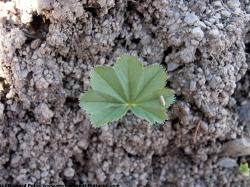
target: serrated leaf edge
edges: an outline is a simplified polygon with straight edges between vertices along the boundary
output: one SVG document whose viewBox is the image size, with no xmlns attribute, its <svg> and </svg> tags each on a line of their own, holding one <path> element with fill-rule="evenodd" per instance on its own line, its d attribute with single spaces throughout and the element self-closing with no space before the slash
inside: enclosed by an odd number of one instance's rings
<svg viewBox="0 0 250 187">
<path fill-rule="evenodd" d="M 128 109 L 120 116 L 122 117 L 116 118 L 114 119 L 108 122 L 109 123 L 102 124 L 99 126 L 94 124 L 96 123 L 93 123 L 91 116 L 89 118 L 93 128 L 100 128 L 106 125 L 110 125 L 110 123 L 117 122 L 123 118 L 125 116 L 129 109 Z M 87 112 L 87 113 L 91 115 L 91 114 Z"/>
<path fill-rule="evenodd" d="M 148 123 L 153 125 L 158 124 L 160 125 L 163 124 L 169 119 L 168 114 L 166 110 L 167 109 L 172 105 L 175 103 L 176 99 L 175 95 L 175 91 L 171 89 L 173 92 L 173 100 L 171 104 L 167 107 L 164 108 L 164 111 L 166 115 L 166 119 L 163 120 L 163 122 L 156 122 L 152 123 L 152 122 L 137 115 L 132 112 L 134 116 L 138 117 L 139 119 L 147 121 Z M 89 118 L 92 125 L 92 127 L 97 128 L 104 127 L 102 126 L 108 125 L 111 123 L 118 121 L 124 117 L 128 111 L 132 109 L 131 107 L 128 107 L 126 111 L 119 117 L 112 120 L 105 124 L 101 124 L 100 126 L 96 126 L 93 122 L 91 116 Z M 165 68 L 161 65 L 157 63 L 150 64 L 147 66 L 143 63 L 143 59 L 142 61 L 139 57 L 137 57 L 139 62 L 142 64 L 143 69 L 146 68 L 154 66 L 157 66 L 164 70 L 166 77 L 165 75 L 164 82 L 166 83 L 168 79 L 168 74 Z M 114 67 L 115 63 L 116 63 L 120 60 L 125 56 L 135 56 L 135 55 L 127 53 L 123 55 L 119 57 L 118 57 L 114 64 L 110 65 L 107 65 L 107 67 L 109 67 L 115 70 Z M 93 75 L 94 71 L 95 73 L 95 68 L 99 67 L 103 67 L 103 65 L 97 65 L 91 70 L 90 75 L 90 82 L 91 82 Z M 80 106 L 80 99 L 82 95 L 84 95 L 85 92 L 81 94 L 78 100 Z M 95 114 L 87 111 L 86 111 L 86 113 L 90 115 Z M 123 104 L 127 104 L 126 102 Z M 138 96 L 140 94 L 139 92 Z M 120 81 L 119 78 L 118 80 Z M 165 88 L 167 87 L 162 87 Z M 137 96 L 135 99 L 136 100 Z M 111 96 L 110 94 L 109 96 Z M 120 83 L 121 85 L 121 82 Z M 91 87 L 91 84 L 90 85 Z"/>
</svg>

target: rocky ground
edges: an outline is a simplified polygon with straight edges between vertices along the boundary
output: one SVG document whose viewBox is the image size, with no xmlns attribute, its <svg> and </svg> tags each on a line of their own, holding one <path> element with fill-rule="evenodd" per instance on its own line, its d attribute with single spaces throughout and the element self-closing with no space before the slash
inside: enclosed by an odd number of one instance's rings
<svg viewBox="0 0 250 187">
<path fill-rule="evenodd" d="M 202 1 L 188 0 L 14 0 L 0 0 L 0 179 L 1 183 L 81 184 L 85 183 L 100 184 L 119 184 L 123 187 L 144 186 L 169 186 L 188 187 L 225 186 L 246 187 L 250 185 L 250 180 L 239 172 L 239 163 L 250 162 L 250 34 L 250 0 L 206 0 Z M 169 76 L 168 86 L 176 91 L 177 102 L 170 108 L 169 114 L 171 119 L 163 125 L 151 126 L 129 114 L 121 120 L 100 129 L 95 129 L 91 127 L 88 115 L 79 108 L 78 101 L 79 95 L 89 88 L 89 73 L 96 64 L 112 65 L 118 56 L 128 53 L 139 56 L 146 64 L 158 63 L 165 67 Z"/>
</svg>

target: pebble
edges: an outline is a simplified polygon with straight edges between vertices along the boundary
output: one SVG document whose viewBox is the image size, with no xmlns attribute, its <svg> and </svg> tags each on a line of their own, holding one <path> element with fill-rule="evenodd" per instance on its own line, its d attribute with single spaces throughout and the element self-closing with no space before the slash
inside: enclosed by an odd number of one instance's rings
<svg viewBox="0 0 250 187">
<path fill-rule="evenodd" d="M 208 124 L 204 122 L 201 122 L 201 129 L 205 132 L 207 132 L 209 129 Z"/>
<path fill-rule="evenodd" d="M 85 139 L 80 141 L 79 141 L 77 145 L 81 148 L 83 149 L 87 149 L 88 148 L 88 144 L 89 144 L 87 140 Z"/>
<path fill-rule="evenodd" d="M 218 27 L 218 28 L 223 30 L 224 29 L 224 25 L 221 23 L 219 23 L 215 25 Z"/>
<path fill-rule="evenodd" d="M 48 171 L 44 171 L 41 173 L 41 177 L 44 178 L 48 176 L 49 174 L 49 172 Z"/>
<path fill-rule="evenodd" d="M 170 72 L 176 70 L 179 66 L 179 64 L 175 63 L 168 63 L 167 66 L 167 70 Z"/>
<path fill-rule="evenodd" d="M 39 39 L 35 39 L 37 40 L 32 41 L 31 46 L 32 49 L 35 49 L 39 47 L 41 43 L 41 40 Z"/>
<path fill-rule="evenodd" d="M 54 112 L 49 108 L 47 104 L 43 103 L 41 104 L 35 109 L 35 113 L 36 117 L 39 121 L 39 122 L 44 123 L 48 122 L 54 115 Z"/>
<path fill-rule="evenodd" d="M 203 39 L 204 35 L 204 33 L 200 27 L 195 27 L 194 29 L 193 27 L 192 33 L 193 37 L 199 41 L 201 41 Z"/>
<path fill-rule="evenodd" d="M 72 178 L 75 174 L 75 170 L 72 168 L 66 168 L 64 171 L 64 176 L 68 178 Z"/>
<path fill-rule="evenodd" d="M 219 38 L 220 34 L 220 31 L 217 29 L 213 29 L 209 31 L 209 36 L 211 36 L 213 38 Z"/>
<path fill-rule="evenodd" d="M 193 79 L 190 83 L 190 91 L 195 91 L 196 89 L 196 81 L 193 81 Z"/>
<path fill-rule="evenodd" d="M 216 18 L 212 17 L 210 19 L 209 17 L 209 21 L 212 25 L 213 24 L 216 22 Z"/>
<path fill-rule="evenodd" d="M 223 10 L 222 12 L 221 10 L 221 15 L 228 18 L 229 16 L 230 18 L 231 14 L 229 11 L 225 10 Z"/>
<path fill-rule="evenodd" d="M 206 21 L 205 19 L 204 23 L 208 26 L 211 27 L 212 25 L 213 24 L 209 21 Z"/>
<path fill-rule="evenodd" d="M 221 159 L 217 162 L 217 165 L 222 167 L 225 168 L 230 168 L 237 167 L 238 164 L 237 164 L 236 160 L 226 157 Z"/>
<path fill-rule="evenodd" d="M 188 63 L 192 62 L 194 60 L 195 56 L 195 48 L 193 47 L 190 47 L 186 48 L 181 51 L 180 52 L 180 57 L 183 62 Z"/>
<path fill-rule="evenodd" d="M 250 126 L 250 101 L 247 102 L 247 103 L 239 107 L 238 112 L 238 113 L 240 120 L 244 122 Z"/>
<path fill-rule="evenodd" d="M 226 29 L 230 32 L 232 32 L 236 29 L 234 25 L 230 24 L 226 26 Z"/>
<path fill-rule="evenodd" d="M 222 7 L 222 5 L 221 1 L 214 1 L 213 4 L 215 7 Z"/>
<path fill-rule="evenodd" d="M 232 9 L 236 9 L 236 8 L 240 7 L 240 3 L 239 0 L 229 0 L 227 3 L 228 7 Z"/>
<path fill-rule="evenodd" d="M 200 21 L 197 22 L 193 25 L 198 26 L 199 26 L 203 28 L 207 28 L 206 24 L 204 22 Z"/>
<path fill-rule="evenodd" d="M 236 133 L 232 133 L 230 136 L 230 138 L 235 139 L 237 138 L 237 134 Z"/>
<path fill-rule="evenodd" d="M 44 1 L 39 1 L 39 7 L 38 5 L 37 9 L 40 13 L 42 10 L 50 10 L 52 5 L 50 4 L 52 4 L 51 0 L 42 0 Z"/>
<path fill-rule="evenodd" d="M 106 176 L 104 172 L 100 169 L 97 169 L 96 174 L 97 174 L 97 178 L 100 182 L 104 182 L 106 178 Z"/>
<path fill-rule="evenodd" d="M 23 24 L 27 24 L 31 22 L 32 20 L 32 14 L 27 13 L 29 12 L 23 12 L 25 13 L 21 14 L 21 21 Z"/>
<path fill-rule="evenodd" d="M 250 6 L 249 4 L 246 8 L 247 11 L 250 12 Z"/>
<path fill-rule="evenodd" d="M 233 140 L 226 143 L 223 147 L 223 155 L 234 156 L 232 157 L 245 156 L 250 155 L 250 139 L 248 138 L 241 138 L 239 139 Z"/>
<path fill-rule="evenodd" d="M 188 25 L 192 25 L 196 22 L 200 20 L 199 19 L 194 13 L 190 13 L 187 15 L 186 16 L 184 19 L 184 23 L 185 21 Z"/>
<path fill-rule="evenodd" d="M 4 108 L 5 108 L 3 104 L 0 102 L 0 119 L 3 119 L 4 115 Z"/>
<path fill-rule="evenodd" d="M 11 166 L 13 167 L 17 167 L 21 159 L 22 158 L 18 155 L 16 156 L 14 156 L 11 161 Z"/>
</svg>

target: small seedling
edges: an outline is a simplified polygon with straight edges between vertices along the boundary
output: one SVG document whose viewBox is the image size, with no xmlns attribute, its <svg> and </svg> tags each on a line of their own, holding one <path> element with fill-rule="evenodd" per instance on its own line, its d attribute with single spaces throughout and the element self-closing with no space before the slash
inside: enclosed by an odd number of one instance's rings
<svg viewBox="0 0 250 187">
<path fill-rule="evenodd" d="M 242 175 L 248 177 L 250 176 L 250 170 L 248 164 L 249 163 L 241 163 L 239 169 Z"/>
<path fill-rule="evenodd" d="M 112 67 L 96 66 L 91 74 L 91 85 L 92 89 L 89 90 L 84 94 L 80 96 L 80 106 L 91 114 L 91 122 L 94 127 L 100 127 L 108 123 L 119 119 L 126 114 L 127 110 L 131 110 L 135 115 L 144 119 L 151 123 L 163 123 L 168 117 L 165 110 L 174 102 L 174 91 L 165 87 L 167 75 L 164 69 L 158 64 L 154 64 L 147 67 L 144 67 L 137 57 L 129 55 L 125 55 L 118 59 L 116 64 Z"/>
</svg>

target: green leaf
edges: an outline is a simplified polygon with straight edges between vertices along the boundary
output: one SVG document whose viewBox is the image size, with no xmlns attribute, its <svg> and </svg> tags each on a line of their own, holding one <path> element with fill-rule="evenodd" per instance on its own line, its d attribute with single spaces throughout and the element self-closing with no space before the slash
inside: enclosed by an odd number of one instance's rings
<svg viewBox="0 0 250 187">
<path fill-rule="evenodd" d="M 241 163 L 239 169 L 242 175 L 247 176 L 245 177 L 249 177 L 250 175 L 250 170 L 248 164 L 249 163 Z"/>
<path fill-rule="evenodd" d="M 96 113 L 104 109 L 112 107 L 117 106 L 123 105 L 123 103 L 119 100 L 114 97 L 111 96 L 106 94 L 99 91 L 94 90 L 90 90 L 80 97 L 80 106 L 90 113 Z"/>
<path fill-rule="evenodd" d="M 91 85 L 92 89 L 80 96 L 80 106 L 91 114 L 91 122 L 94 127 L 100 127 L 108 123 L 119 119 L 126 114 L 129 109 L 137 116 L 142 118 L 152 123 L 163 123 L 168 117 L 165 110 L 174 102 L 174 91 L 165 87 L 167 75 L 163 68 L 156 64 L 146 67 L 145 68 L 136 56 L 125 55 L 118 59 L 116 64 L 112 67 L 107 67 L 99 66 L 95 67 L 91 74 Z"/>
<path fill-rule="evenodd" d="M 123 102 L 125 102 L 124 97 L 125 94 L 123 89 L 119 81 L 113 68 L 111 67 L 105 67 L 97 66 L 92 73 L 91 81 L 91 85 L 93 89 L 94 90 L 99 91 L 106 94 L 109 94 Z"/>
<path fill-rule="evenodd" d="M 175 92 L 172 90 L 168 88 L 163 88 L 161 91 L 161 93 L 165 100 L 165 108 L 169 108 L 175 101 L 175 95 L 174 97 Z"/>
<path fill-rule="evenodd" d="M 121 84 L 124 89 L 126 96 L 127 101 L 132 101 L 138 94 L 141 89 L 143 89 L 144 77 L 143 75 L 144 73 L 143 63 L 139 62 L 137 58 L 133 56 L 125 55 L 118 59 L 117 64 L 114 65 L 114 69 L 118 78 L 119 79 Z"/>
<path fill-rule="evenodd" d="M 136 101 L 138 101 L 142 100 L 150 94 L 148 93 L 152 93 L 163 88 L 165 86 L 167 78 L 167 76 L 164 70 L 157 64 L 156 65 L 152 65 L 144 69 L 144 80 L 143 87 L 140 91 L 140 92 L 137 96 Z"/>
<path fill-rule="evenodd" d="M 107 123 L 111 121 L 117 120 L 121 117 L 127 112 L 128 108 L 129 107 L 124 104 L 122 105 L 120 105 L 109 107 L 105 109 L 104 109 L 92 114 L 91 120 L 95 128 L 96 127 L 101 127 L 102 125 Z"/>
</svg>

